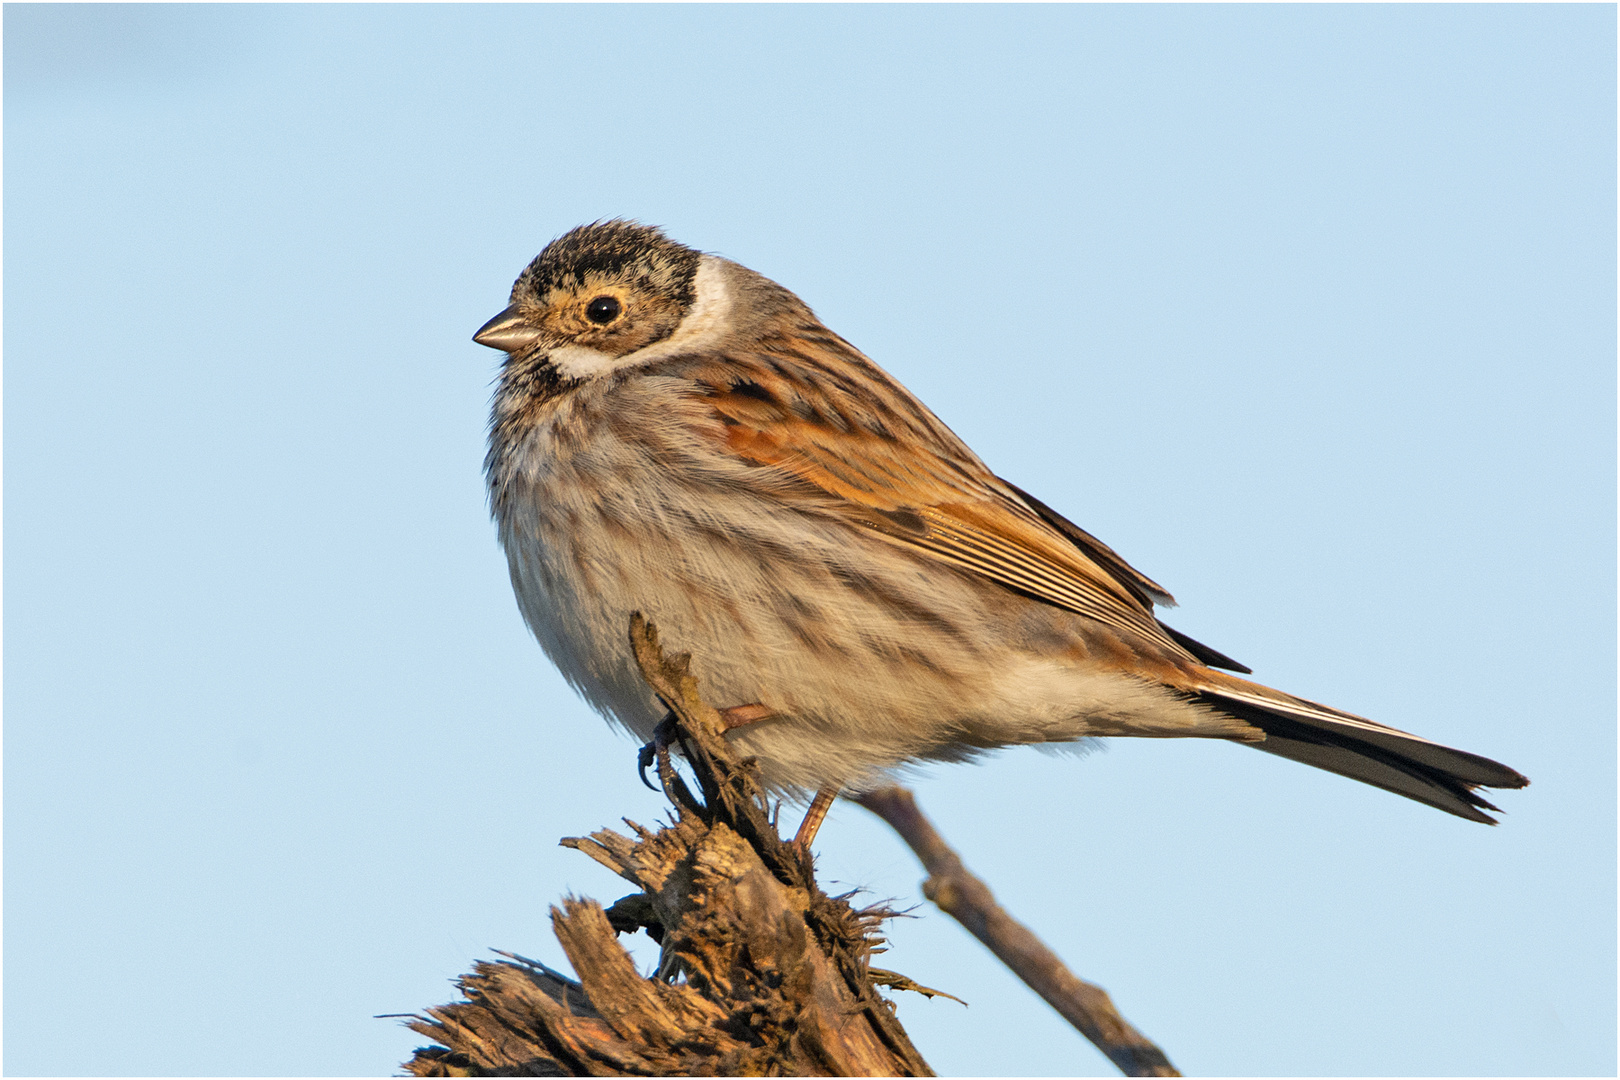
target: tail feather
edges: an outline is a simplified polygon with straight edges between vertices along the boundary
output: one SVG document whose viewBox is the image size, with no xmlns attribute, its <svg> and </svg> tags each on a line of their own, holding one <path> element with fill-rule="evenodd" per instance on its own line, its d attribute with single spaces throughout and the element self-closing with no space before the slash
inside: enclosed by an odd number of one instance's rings
<svg viewBox="0 0 1620 1080">
<path fill-rule="evenodd" d="M 1522 788 L 1530 782 L 1521 773 L 1488 758 L 1447 747 L 1359 717 L 1232 678 L 1233 689 L 1201 689 L 1195 696 L 1203 703 L 1264 730 L 1267 738 L 1247 745 L 1388 790 L 1464 818 L 1489 825 L 1497 822 L 1484 811 L 1501 811 L 1476 793 L 1477 787 Z"/>
</svg>

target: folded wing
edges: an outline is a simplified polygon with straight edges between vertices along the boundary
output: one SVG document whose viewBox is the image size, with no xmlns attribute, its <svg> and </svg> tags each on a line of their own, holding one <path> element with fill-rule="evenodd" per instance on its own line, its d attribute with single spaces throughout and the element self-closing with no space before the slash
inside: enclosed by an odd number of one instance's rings
<svg viewBox="0 0 1620 1080">
<path fill-rule="evenodd" d="M 732 357 L 701 378 L 730 452 L 754 464 L 771 466 L 811 485 L 822 508 L 830 495 L 837 514 L 898 543 L 1027 595 L 1146 641 L 1177 660 L 1242 668 L 1221 654 L 1162 626 L 1153 615 L 1153 603 L 1173 603 L 1168 593 L 1095 538 L 998 477 L 922 405 L 858 353 L 841 356 L 836 368 L 800 353 L 790 365 L 768 355 Z"/>
<path fill-rule="evenodd" d="M 1241 664 L 1159 623 L 1152 606 L 1174 603 L 1167 591 L 1129 565 L 1113 550 L 1036 499 L 995 476 L 944 424 L 881 370 L 836 338 L 825 339 L 831 355 L 802 352 L 727 356 L 691 374 L 714 411 L 719 437 L 738 458 L 792 477 L 813 512 L 831 512 L 909 548 L 1048 604 L 1079 614 L 1154 649 L 1168 663 L 1155 666 L 1157 677 L 1184 695 L 1266 732 L 1253 747 L 1374 785 L 1473 821 L 1495 823 L 1484 811 L 1497 809 L 1476 794 L 1478 787 L 1519 788 L 1529 783 L 1521 774 L 1496 762 L 1210 669 L 1249 670 Z"/>
</svg>

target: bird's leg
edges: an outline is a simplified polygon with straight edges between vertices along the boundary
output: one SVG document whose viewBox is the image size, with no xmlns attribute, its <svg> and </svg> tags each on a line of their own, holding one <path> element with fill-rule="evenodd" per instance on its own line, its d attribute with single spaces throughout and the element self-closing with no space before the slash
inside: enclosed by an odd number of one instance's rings
<svg viewBox="0 0 1620 1080">
<path fill-rule="evenodd" d="M 819 789 L 793 839 L 793 847 L 808 856 L 810 846 L 840 789 L 836 784 Z M 759 703 L 751 703 L 718 710 L 727 732 L 772 718 L 776 715 L 769 707 Z"/>
<path fill-rule="evenodd" d="M 669 761 L 669 746 L 680 739 L 673 712 L 668 713 L 655 728 L 652 739 L 640 748 L 637 767 L 643 783 L 653 790 L 658 790 L 647 780 L 646 769 L 656 761 L 660 778 L 668 788 L 672 778 L 672 771 Z M 819 789 L 791 843 L 800 851 L 808 855 L 810 846 L 840 789 L 836 784 Z M 772 709 L 759 702 L 718 709 L 724 728 L 729 732 L 776 716 Z"/>
<path fill-rule="evenodd" d="M 792 841 L 794 848 L 808 856 L 811 844 L 841 788 L 837 785 L 830 785 L 819 789 Z M 769 707 L 759 703 L 752 703 L 718 710 L 727 732 L 772 718 L 776 715 Z"/>
<path fill-rule="evenodd" d="M 658 761 L 660 777 L 668 771 L 668 747 L 678 741 L 679 734 L 673 713 L 667 713 L 654 730 L 652 740 L 640 747 L 638 754 L 638 772 L 644 785 L 655 791 L 659 790 L 646 778 L 646 770 Z M 775 711 L 759 703 L 751 703 L 718 710 L 725 729 L 731 731 L 773 717 Z"/>
<path fill-rule="evenodd" d="M 819 789 L 810 806 L 802 823 L 797 831 L 792 843 L 801 853 L 808 854 L 812 842 L 828 812 L 833 801 L 842 789 L 837 785 L 829 785 Z"/>
</svg>

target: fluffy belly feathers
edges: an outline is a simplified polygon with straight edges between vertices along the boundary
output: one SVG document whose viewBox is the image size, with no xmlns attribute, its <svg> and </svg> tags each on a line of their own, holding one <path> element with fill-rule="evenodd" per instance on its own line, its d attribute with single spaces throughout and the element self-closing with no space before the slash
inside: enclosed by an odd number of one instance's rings
<svg viewBox="0 0 1620 1080">
<path fill-rule="evenodd" d="M 1225 720 L 1155 685 L 1088 664 L 1081 617 L 979 584 L 916 560 L 877 537 L 853 533 L 849 526 L 804 520 L 774 521 L 748 504 L 732 506 L 723 492 L 686 493 L 660 506 L 633 504 L 604 485 L 594 506 L 569 498 L 583 486 L 576 477 L 566 483 L 532 485 L 501 520 L 501 533 L 521 611 L 548 656 L 592 705 L 645 741 L 664 711 L 638 674 L 628 644 L 629 614 L 639 610 L 658 626 L 669 651 L 688 652 L 704 699 L 719 708 L 759 703 L 777 715 L 731 733 L 741 752 L 758 757 L 768 784 L 788 794 L 834 784 L 858 790 L 912 759 L 960 760 L 986 748 L 1115 734 L 1220 734 Z"/>
</svg>

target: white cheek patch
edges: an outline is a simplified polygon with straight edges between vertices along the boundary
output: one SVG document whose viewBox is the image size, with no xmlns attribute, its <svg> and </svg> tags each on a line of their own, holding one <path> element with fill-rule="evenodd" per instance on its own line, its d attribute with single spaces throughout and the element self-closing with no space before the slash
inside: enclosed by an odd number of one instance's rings
<svg viewBox="0 0 1620 1080">
<path fill-rule="evenodd" d="M 559 373 L 566 377 L 584 379 L 599 377 L 616 370 L 640 366 L 670 356 L 703 350 L 723 338 L 729 327 L 732 301 L 724 260 L 704 255 L 693 280 L 693 304 L 670 336 L 638 350 L 616 357 L 592 348 L 570 344 L 549 352 L 549 359 Z"/>
<path fill-rule="evenodd" d="M 559 373 L 566 377 L 584 379 L 602 375 L 623 364 L 629 357 L 617 357 L 585 346 L 569 345 L 548 352 L 549 359 Z"/>
</svg>

